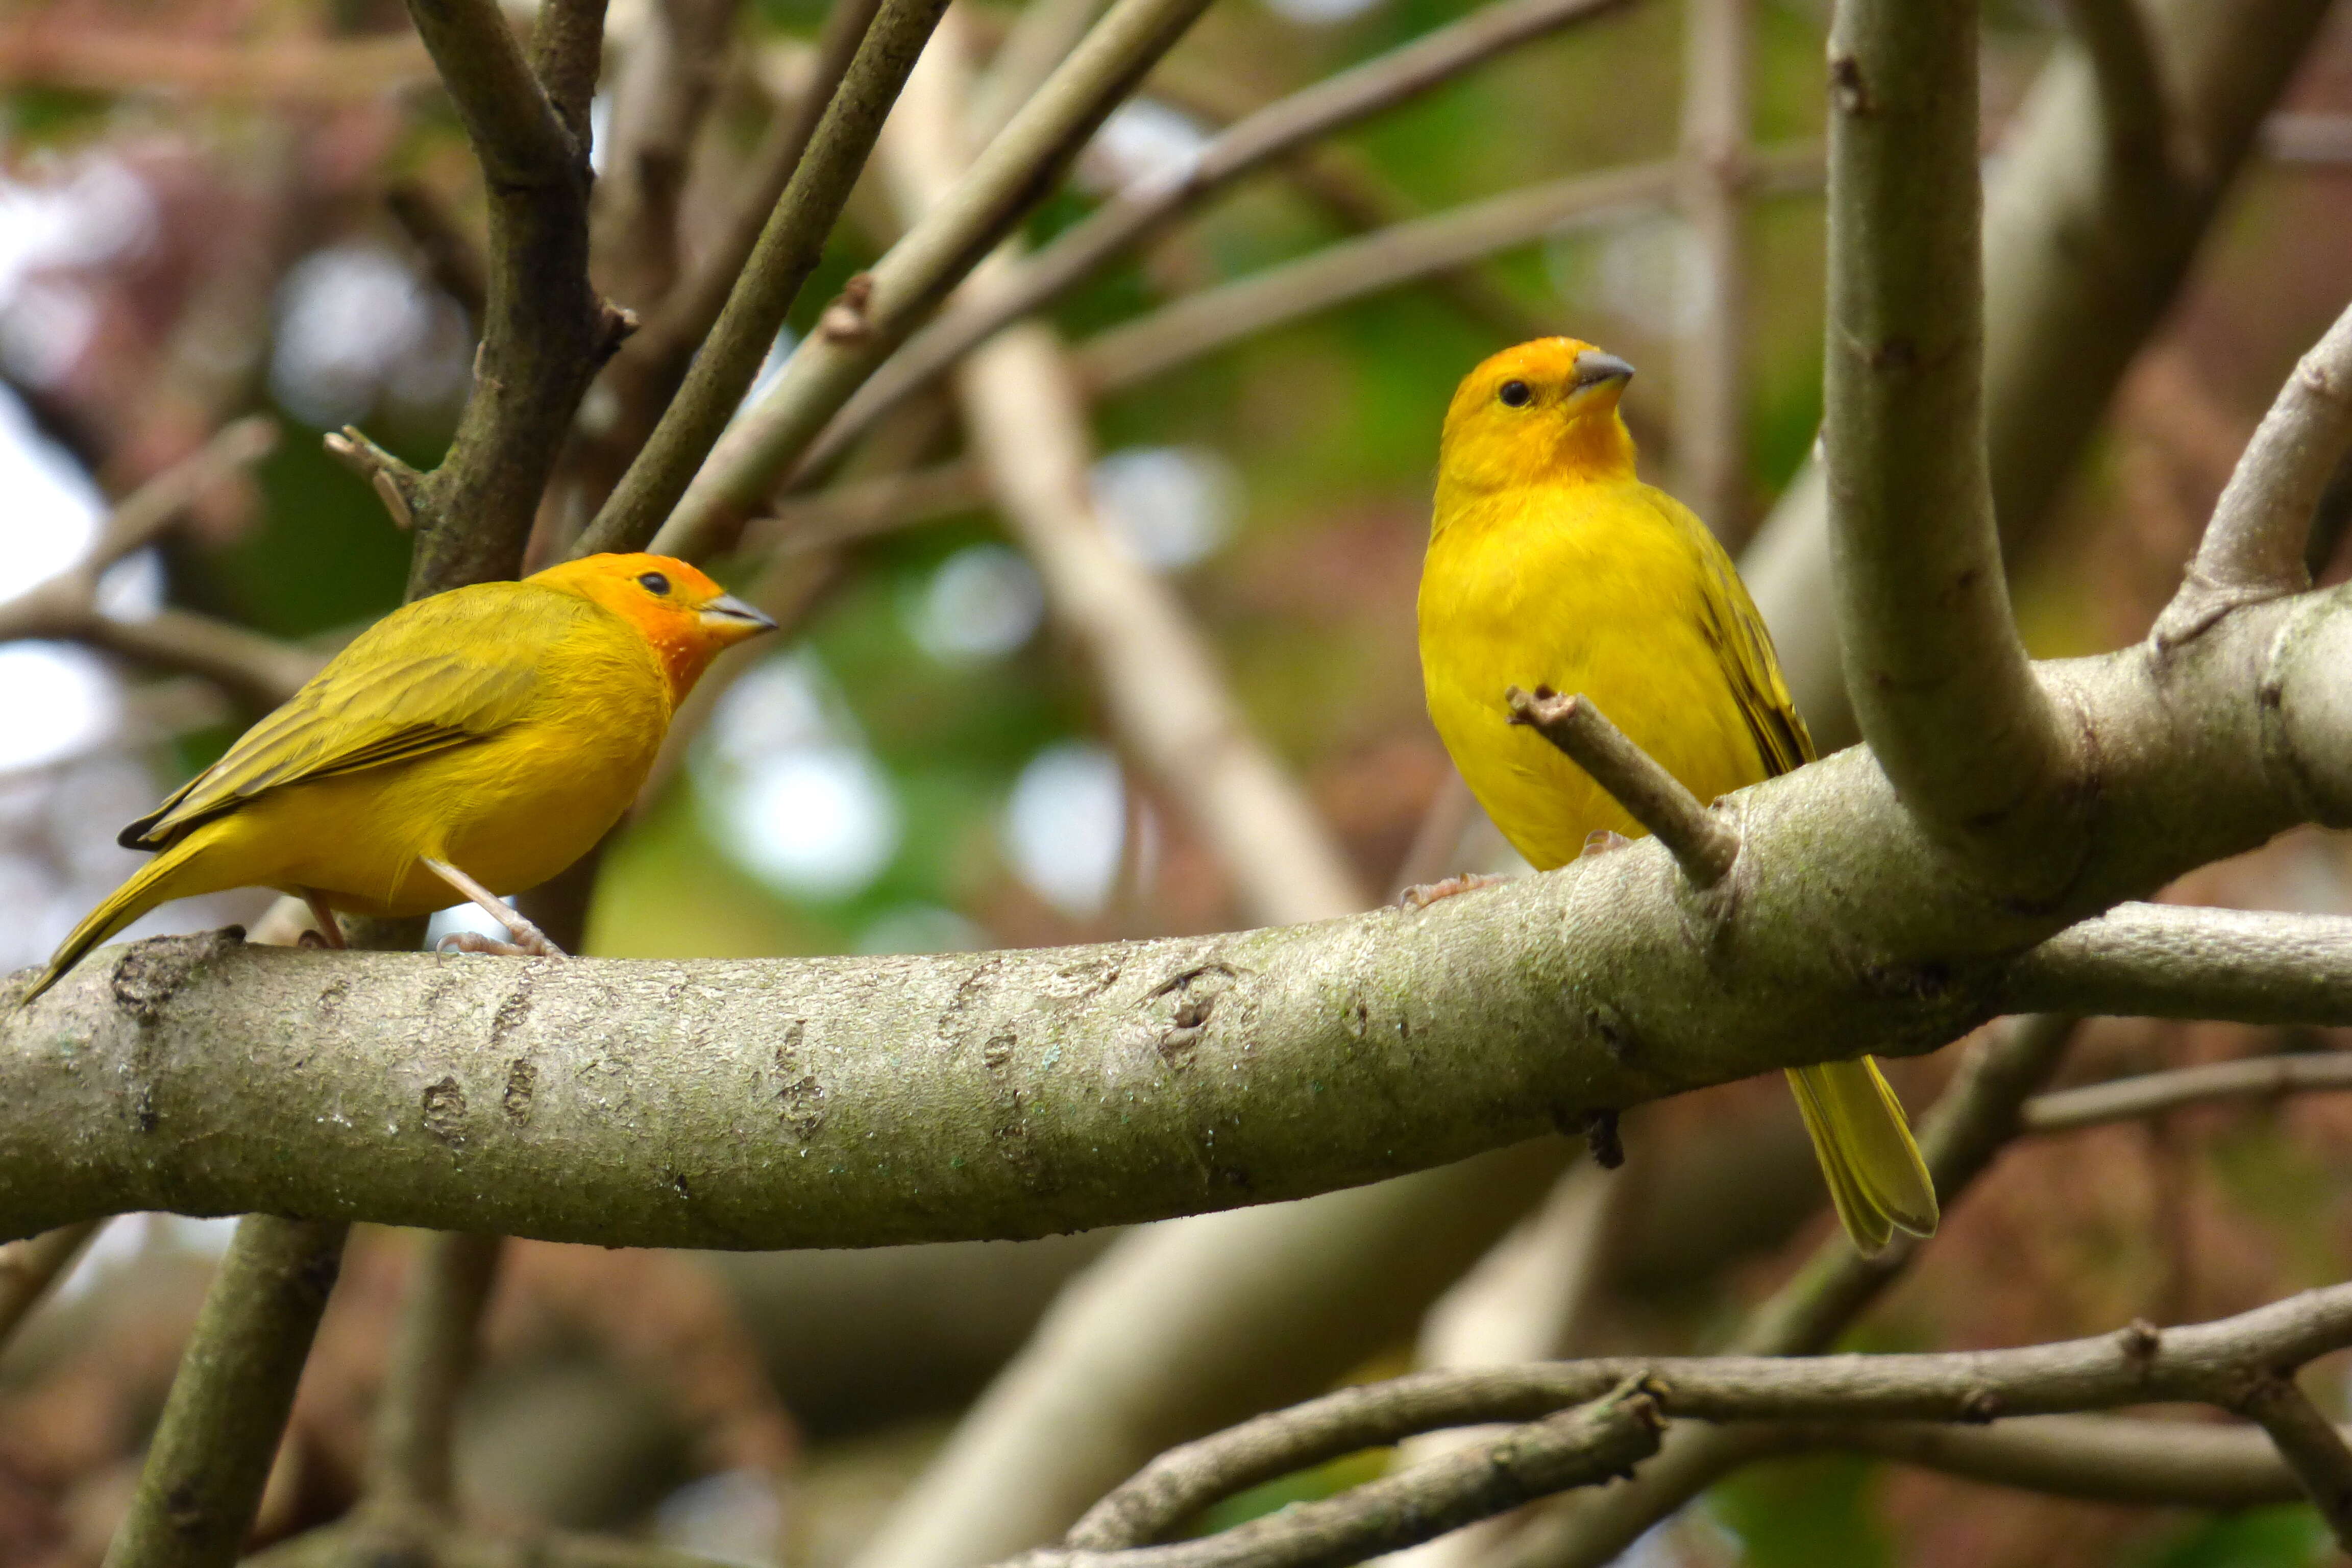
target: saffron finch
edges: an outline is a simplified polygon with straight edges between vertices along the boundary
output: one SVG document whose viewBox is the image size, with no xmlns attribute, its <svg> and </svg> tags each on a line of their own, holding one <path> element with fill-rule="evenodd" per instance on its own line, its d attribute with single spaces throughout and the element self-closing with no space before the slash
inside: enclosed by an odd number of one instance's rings
<svg viewBox="0 0 2352 1568">
<path fill-rule="evenodd" d="M 123 845 L 159 852 L 69 933 L 23 1001 L 38 996 L 94 946 L 165 900 L 245 886 L 269 886 L 308 900 L 330 945 L 342 945 L 335 913 L 414 917 L 468 899 L 506 926 L 516 944 L 461 939 L 474 952 L 558 953 L 559 950 L 499 897 L 545 882 L 594 846 L 637 795 L 677 706 L 719 651 L 775 625 L 684 561 L 647 554 L 602 554 L 568 562 L 520 581 L 472 584 L 406 605 L 364 632 L 284 704 L 251 727 L 221 759 L 121 834 Z"/>
<path fill-rule="evenodd" d="M 1585 694 L 1633 740 L 1703 801 L 1799 767 L 1816 754 L 1786 689 L 1767 629 L 1724 550 L 1692 511 L 1636 477 L 1634 447 L 1617 407 L 1632 367 L 1583 342 L 1558 337 L 1521 344 L 1486 360 L 1459 384 L 1445 416 L 1432 530 L 1417 603 L 1427 710 L 1465 782 L 1505 837 L 1538 870 L 1575 859 L 1596 832 L 1638 836 L 1643 830 L 1592 779 L 1532 730 L 1509 723 L 1507 687 Z M 1883 1249 L 1895 1228 L 1931 1235 L 1939 1216 L 1932 1184 L 1890 1086 L 1869 1058 L 1793 1069 L 1788 1074 L 1845 1231 L 1864 1253 Z"/>
</svg>

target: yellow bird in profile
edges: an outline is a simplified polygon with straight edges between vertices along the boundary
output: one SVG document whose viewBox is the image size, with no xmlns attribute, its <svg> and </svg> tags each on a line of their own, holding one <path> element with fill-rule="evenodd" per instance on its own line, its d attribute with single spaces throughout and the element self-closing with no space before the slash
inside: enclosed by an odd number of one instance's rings
<svg viewBox="0 0 2352 1568">
<path fill-rule="evenodd" d="M 678 704 L 719 651 L 775 624 L 683 561 L 649 554 L 599 554 L 566 563 L 523 580 L 467 585 L 406 605 L 362 634 L 289 700 L 249 729 L 221 759 L 121 834 L 123 845 L 158 853 L 70 932 L 18 1005 L 36 998 L 91 949 L 143 913 L 170 900 L 246 886 L 268 886 L 307 900 L 329 944 L 343 945 L 335 913 L 414 917 L 469 899 L 506 926 L 517 943 L 453 938 L 476 952 L 557 953 L 561 951 L 499 897 L 545 882 L 593 847 L 637 795 Z"/>
<path fill-rule="evenodd" d="M 1444 419 L 1434 511 L 1417 605 L 1427 710 L 1465 781 L 1505 837 L 1539 871 L 1575 859 L 1596 832 L 1637 836 L 1643 830 L 1593 780 L 1534 731 L 1513 723 L 1504 693 L 1509 686 L 1587 695 L 1620 729 L 1704 802 L 1800 766 L 1816 752 L 1788 693 L 1767 629 L 1724 550 L 1691 510 L 1636 476 L 1634 446 L 1617 408 L 1631 366 L 1578 340 L 1551 337 L 1493 355 L 1459 384 Z M 1883 1249 L 1895 1229 L 1932 1235 L 1939 1215 L 1933 1186 L 1894 1092 L 1870 1058 L 1793 1069 L 1788 1074 L 1844 1230 L 1864 1253 Z"/>
</svg>

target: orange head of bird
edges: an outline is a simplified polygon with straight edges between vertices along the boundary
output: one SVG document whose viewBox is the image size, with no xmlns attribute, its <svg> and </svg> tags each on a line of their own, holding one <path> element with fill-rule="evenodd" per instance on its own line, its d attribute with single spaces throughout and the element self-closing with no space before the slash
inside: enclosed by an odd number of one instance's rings
<svg viewBox="0 0 2352 1568">
<path fill-rule="evenodd" d="M 1634 471 L 1634 447 L 1618 410 L 1620 396 L 1634 371 L 1626 362 L 1577 339 L 1551 337 L 1522 343 L 1487 358 L 1461 381 L 1448 407 L 1441 443 L 1440 483 L 1475 492 L 1496 490 L 1528 482 L 1632 478 Z"/>
<path fill-rule="evenodd" d="M 602 553 L 569 561 L 534 574 L 528 582 L 586 598 L 624 618 L 644 637 L 667 675 L 673 702 L 683 699 L 719 652 L 738 642 L 775 628 L 777 623 L 750 605 L 728 594 L 700 570 L 683 560 L 648 553 Z"/>
</svg>

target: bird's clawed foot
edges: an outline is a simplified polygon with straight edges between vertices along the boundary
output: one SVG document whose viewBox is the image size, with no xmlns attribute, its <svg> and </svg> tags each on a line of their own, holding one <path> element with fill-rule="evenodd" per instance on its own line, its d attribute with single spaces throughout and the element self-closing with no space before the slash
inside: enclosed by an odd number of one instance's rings
<svg viewBox="0 0 2352 1568">
<path fill-rule="evenodd" d="M 537 926 L 470 876 L 447 862 L 424 857 L 422 863 L 504 927 L 513 941 L 508 943 L 474 932 L 451 932 L 436 942 L 436 951 L 451 950 L 503 956 L 568 957 L 566 952 L 546 936 Z"/>
<path fill-rule="evenodd" d="M 1500 885 L 1506 879 L 1486 874 L 1465 873 L 1433 883 L 1417 885 L 1407 889 L 1400 897 L 1399 903 L 1403 907 L 1417 910 L 1447 898 L 1486 888 Z"/>
<path fill-rule="evenodd" d="M 457 952 L 503 956 L 566 958 L 569 954 L 528 921 L 517 917 L 516 923 L 508 928 L 519 940 L 508 942 L 474 931 L 455 931 L 445 934 L 436 944 L 436 952 Z"/>
<path fill-rule="evenodd" d="M 1580 858 L 1595 856 L 1628 847 L 1634 840 L 1609 829 L 1598 829 L 1588 835 L 1580 853 Z"/>
</svg>

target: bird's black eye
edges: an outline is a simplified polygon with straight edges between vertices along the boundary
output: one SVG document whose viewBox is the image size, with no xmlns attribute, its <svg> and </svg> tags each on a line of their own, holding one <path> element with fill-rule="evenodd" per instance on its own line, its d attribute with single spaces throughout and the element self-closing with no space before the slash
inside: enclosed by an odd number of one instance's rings
<svg viewBox="0 0 2352 1568">
<path fill-rule="evenodd" d="M 1503 383 L 1498 391 L 1499 400 L 1508 407 L 1524 407 L 1531 402 L 1533 395 L 1531 388 L 1524 381 L 1514 379 Z"/>
<path fill-rule="evenodd" d="M 636 581 L 650 593 L 658 595 L 666 595 L 670 592 L 671 584 L 667 576 L 657 572 L 648 572 L 638 576 Z"/>
</svg>

